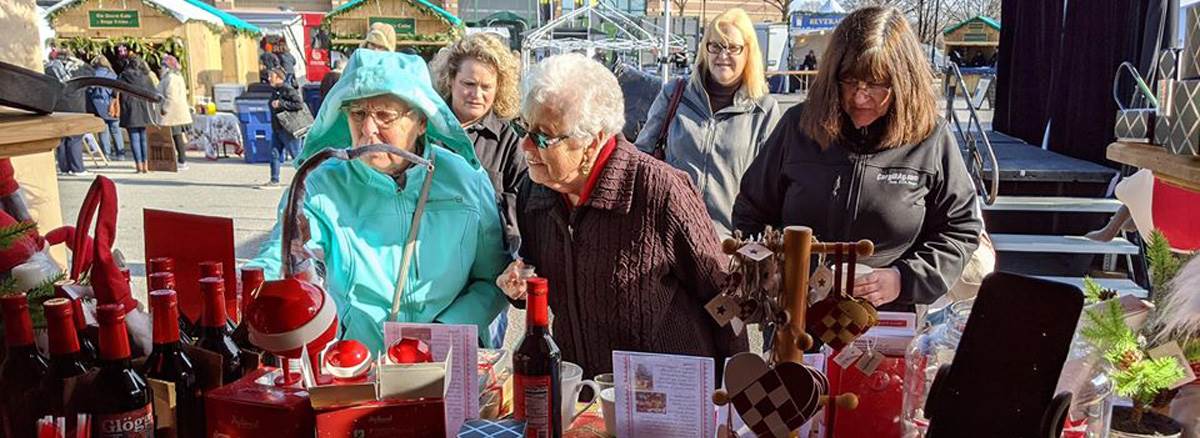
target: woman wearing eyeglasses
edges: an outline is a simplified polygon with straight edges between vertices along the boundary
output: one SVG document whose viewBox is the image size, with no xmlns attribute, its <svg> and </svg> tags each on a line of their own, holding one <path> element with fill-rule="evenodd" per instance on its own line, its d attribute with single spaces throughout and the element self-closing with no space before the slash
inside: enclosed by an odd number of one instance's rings
<svg viewBox="0 0 1200 438">
<path fill-rule="evenodd" d="M 902 309 L 930 303 L 946 293 L 962 273 L 978 243 L 983 224 L 975 213 L 975 191 L 952 132 L 938 117 L 931 72 L 904 14 L 894 8 L 868 7 L 848 15 L 835 30 L 806 102 L 788 110 L 742 181 L 740 193 L 733 209 L 734 226 L 745 233 L 757 233 L 767 226 L 805 225 L 812 228 L 817 238 L 824 241 L 873 240 L 876 254 L 862 261 L 876 269 L 855 283 L 855 294 L 884 309 Z"/>
<path fill-rule="evenodd" d="M 388 319 L 400 275 L 408 278 L 400 295 L 399 322 L 477 324 L 481 345 L 492 346 L 487 326 L 507 303 L 494 281 L 510 260 L 503 246 L 500 220 L 491 183 L 477 160 L 471 143 L 451 110 L 434 91 L 426 65 L 418 56 L 360 49 L 353 54 L 344 73 L 323 102 L 299 158 L 304 161 L 322 149 L 385 143 L 433 161 L 434 169 L 428 194 L 423 191 L 428 168 L 414 165 L 400 156 L 377 151 L 352 161 L 327 161 L 309 174 L 303 207 L 312 235 L 306 246 L 323 262 L 325 286 L 336 301 L 343 336 L 363 342 L 373 351 L 383 350 L 383 322 Z M 262 266 L 268 279 L 279 277 L 281 227 L 277 225 L 251 265 Z M 401 263 L 421 197 L 426 199 L 409 267 L 402 269 Z"/>
<path fill-rule="evenodd" d="M 668 83 L 653 103 L 647 120 L 636 141 L 638 148 L 661 158 L 673 166 L 688 173 L 701 194 L 719 238 L 729 237 L 732 228 L 731 211 L 742 176 L 774 128 L 780 116 L 776 101 L 768 94 L 762 57 L 751 20 L 742 9 L 733 7 L 715 18 L 709 24 L 701 41 L 694 71 L 690 77 Z M 674 114 L 668 114 L 677 93 L 681 93 Z M 668 124 L 665 139 L 662 135 L 664 124 Z"/>
<path fill-rule="evenodd" d="M 518 221 L 523 242 L 520 252 L 525 261 L 536 266 L 537 274 L 549 280 L 555 337 L 564 359 L 581 365 L 588 376 L 612 370 L 612 350 L 670 353 L 714 357 L 719 370 L 726 356 L 747 349 L 746 336 L 736 337 L 729 328 L 720 328 L 703 308 L 718 292 L 724 277 L 721 251 L 703 204 L 687 175 L 641 152 L 618 135 L 624 124 L 623 97 L 615 77 L 603 65 L 578 53 L 549 57 L 527 71 L 522 84 L 521 116 L 527 123 L 521 145 L 529 167 L 529 180 L 518 193 Z M 497 281 L 514 300 L 525 299 L 516 262 Z"/>
</svg>

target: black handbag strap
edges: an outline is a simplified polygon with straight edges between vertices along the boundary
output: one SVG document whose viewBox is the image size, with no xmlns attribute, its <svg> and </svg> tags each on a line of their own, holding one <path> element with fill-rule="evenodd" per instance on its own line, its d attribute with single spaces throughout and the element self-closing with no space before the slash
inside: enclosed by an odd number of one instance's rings
<svg viewBox="0 0 1200 438">
<path fill-rule="evenodd" d="M 676 86 L 671 98 L 665 118 L 657 138 L 655 145 L 654 156 L 661 158 L 665 156 L 663 152 L 665 148 L 670 126 L 676 114 L 683 93 L 686 87 L 685 79 L 680 78 L 676 80 Z"/>
</svg>

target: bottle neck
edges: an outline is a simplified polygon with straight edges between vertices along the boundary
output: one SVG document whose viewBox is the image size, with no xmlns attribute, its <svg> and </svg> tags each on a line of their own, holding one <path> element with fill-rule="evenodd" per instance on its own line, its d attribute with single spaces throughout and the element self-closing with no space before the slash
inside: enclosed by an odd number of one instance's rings
<svg viewBox="0 0 1200 438">
<path fill-rule="evenodd" d="M 179 342 L 180 338 L 180 331 L 178 309 L 172 302 L 170 305 L 162 306 L 152 309 L 156 311 L 152 316 L 153 322 L 153 341 L 154 345 L 165 344 L 171 344 Z"/>
<path fill-rule="evenodd" d="M 543 293 L 531 294 L 527 295 L 526 310 L 527 321 L 526 319 L 527 330 L 531 330 L 535 328 L 539 328 L 543 330 L 548 329 L 549 324 L 547 295 Z"/>
<path fill-rule="evenodd" d="M 22 306 L 18 309 L 5 309 L 4 317 L 5 337 L 6 344 L 10 350 L 20 347 L 33 346 L 34 340 L 32 322 L 27 306 Z"/>
<path fill-rule="evenodd" d="M 227 316 L 226 312 L 224 294 L 222 290 L 218 289 L 206 295 L 206 304 L 203 315 L 201 326 L 206 328 L 215 327 L 225 327 Z"/>
<path fill-rule="evenodd" d="M 50 318 L 47 322 L 47 327 L 50 351 L 52 357 L 63 357 L 75 355 L 79 352 L 80 347 L 75 323 L 69 314 L 59 318 Z"/>
<path fill-rule="evenodd" d="M 100 350 L 99 359 L 105 363 L 124 361 L 129 361 L 131 354 L 126 325 L 123 319 L 113 323 L 102 323 L 100 329 Z"/>
</svg>

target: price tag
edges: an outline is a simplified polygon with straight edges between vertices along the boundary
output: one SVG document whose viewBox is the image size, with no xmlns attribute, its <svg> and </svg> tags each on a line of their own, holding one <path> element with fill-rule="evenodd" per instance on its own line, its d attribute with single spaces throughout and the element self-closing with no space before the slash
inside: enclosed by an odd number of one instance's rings
<svg viewBox="0 0 1200 438">
<path fill-rule="evenodd" d="M 856 367 L 862 372 L 867 375 L 873 374 L 884 359 L 884 355 L 877 351 L 873 351 L 865 355 L 857 362 Z"/>
<path fill-rule="evenodd" d="M 838 364 L 841 368 L 846 369 L 858 359 L 863 356 L 864 352 L 852 343 L 844 348 L 834 358 L 834 362 Z"/>
</svg>

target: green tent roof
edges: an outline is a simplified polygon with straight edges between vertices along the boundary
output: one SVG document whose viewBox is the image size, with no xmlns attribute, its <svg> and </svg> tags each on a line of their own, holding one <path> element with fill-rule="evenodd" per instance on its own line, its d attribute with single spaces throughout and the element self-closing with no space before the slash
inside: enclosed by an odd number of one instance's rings
<svg viewBox="0 0 1200 438">
<path fill-rule="evenodd" d="M 427 0 L 407 0 L 415 4 L 427 8 L 447 21 L 453 26 L 458 27 L 464 25 L 458 17 Z M 362 5 L 368 0 L 353 0 L 333 10 L 326 15 L 326 20 L 330 17 L 335 16 Z"/>
<path fill-rule="evenodd" d="M 227 26 L 257 34 L 261 33 L 260 28 L 226 12 L 198 0 L 183 0 L 188 3 L 213 14 L 220 18 Z"/>
<path fill-rule="evenodd" d="M 1000 30 L 1001 26 L 999 22 L 992 18 L 983 15 L 979 15 L 963 21 L 955 25 L 948 28 L 944 31 L 944 34 L 949 34 L 958 29 L 972 22 L 978 21 L 982 22 L 996 30 Z"/>
</svg>

